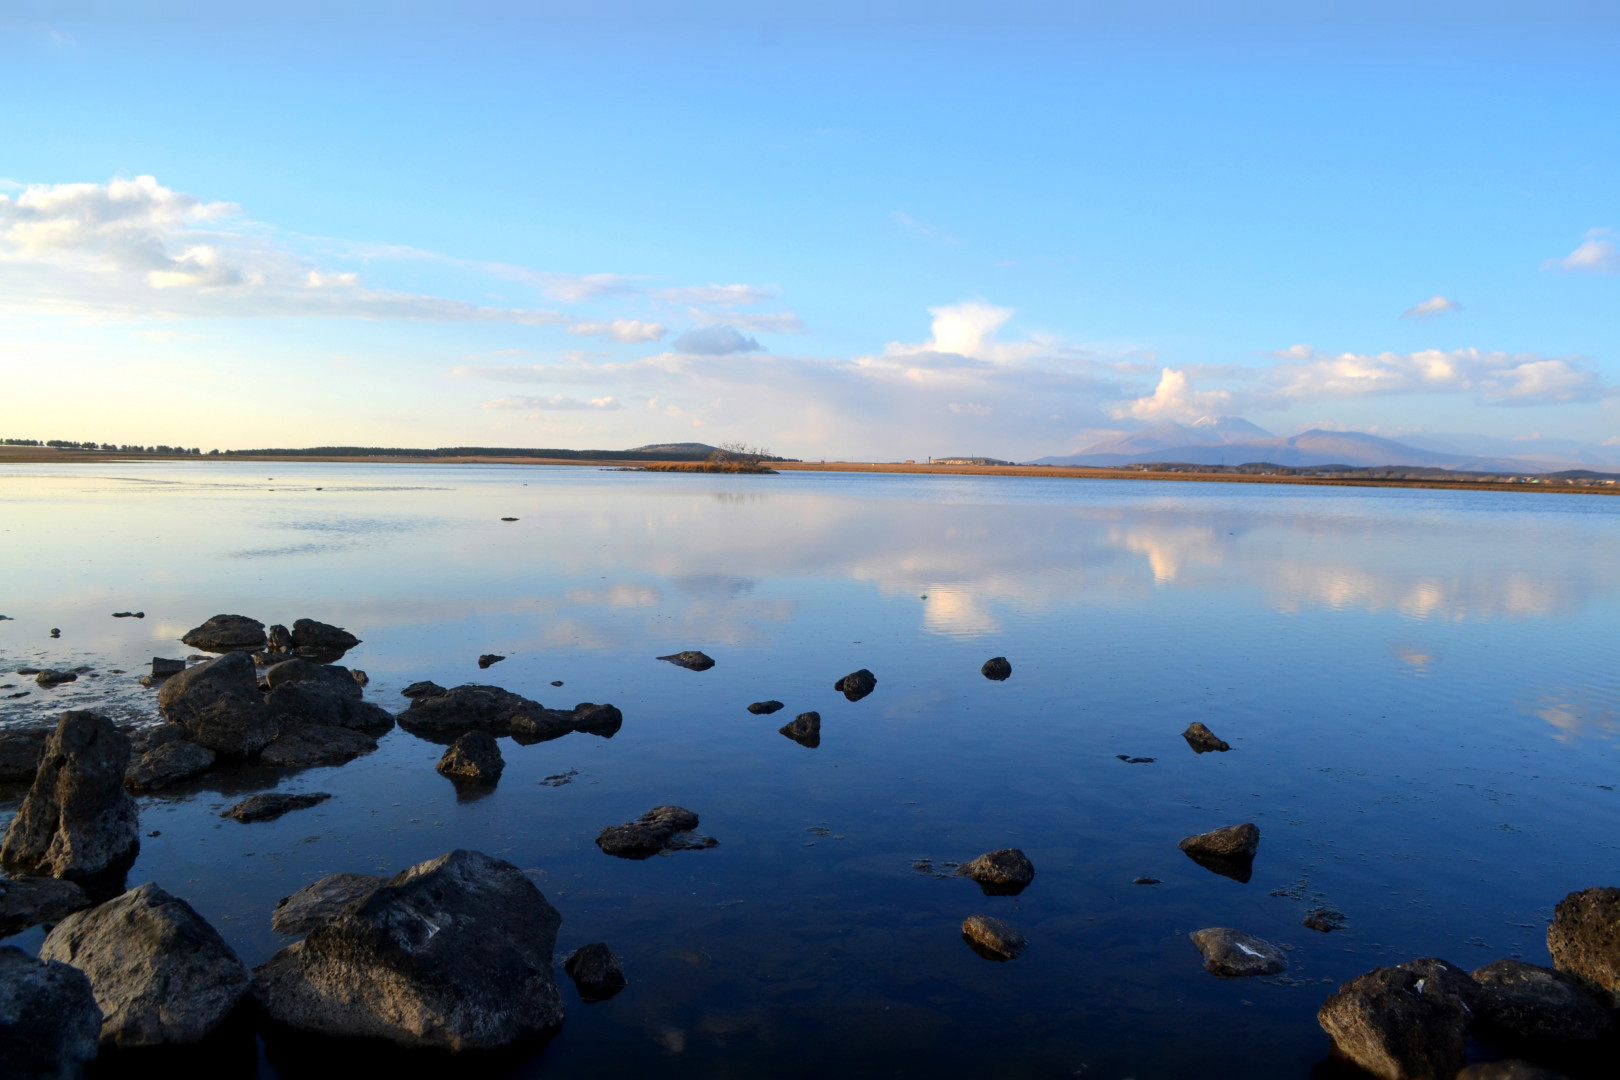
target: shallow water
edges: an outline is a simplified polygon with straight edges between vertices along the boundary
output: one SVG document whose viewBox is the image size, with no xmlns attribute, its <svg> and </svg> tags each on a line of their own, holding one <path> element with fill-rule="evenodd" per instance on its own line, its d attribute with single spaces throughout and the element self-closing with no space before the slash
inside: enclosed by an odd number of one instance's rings
<svg viewBox="0 0 1620 1080">
<path fill-rule="evenodd" d="M 626 720 L 611 740 L 580 734 L 526 748 L 502 739 L 506 775 L 486 797 L 465 800 L 433 769 L 442 748 L 395 729 L 376 753 L 337 769 L 224 774 L 141 799 L 143 846 L 129 882 L 153 880 L 190 901 L 252 965 L 284 944 L 268 926 L 275 900 L 330 872 L 391 872 L 459 846 L 488 851 L 527 869 L 563 916 L 558 952 L 603 939 L 622 955 L 631 986 L 606 1004 L 583 1005 L 558 969 L 568 1015 L 560 1034 L 531 1058 L 491 1069 L 520 1075 L 867 1076 L 1306 1077 L 1329 1049 L 1313 1015 L 1333 983 L 1409 956 L 1441 955 L 1469 969 L 1506 955 L 1544 964 L 1551 907 L 1570 890 L 1616 882 L 1620 500 L 1593 497 L 1177 483 L 827 474 L 724 477 L 499 466 L 203 463 L 0 468 L 0 668 L 90 665 L 97 676 L 52 691 L 0 676 L 0 721 L 35 720 L 69 707 L 101 706 L 123 721 L 155 717 L 155 692 L 136 683 L 153 656 L 187 656 L 178 636 L 215 613 L 336 622 L 364 639 L 341 663 L 369 672 L 368 699 L 400 710 L 408 682 L 491 682 L 555 706 L 612 701 Z M 691 807 L 720 846 L 632 863 L 601 854 L 595 834 L 663 802 Z M 1287 977 L 1228 981 L 1206 974 L 1188 932 L 1233 925 L 1290 949 Z M 1037 878 L 1020 897 L 999 897 L 913 869 L 1008 845 L 1028 853 Z M 1176 850 L 1181 836 L 1250 819 L 1263 831 L 1251 882 L 1214 875 Z M 244 791 L 273 787 L 334 793 L 322 806 L 249 827 L 217 816 Z M 1028 952 L 1010 964 L 980 959 L 958 930 L 974 912 L 1003 917 L 1028 935 Z M 296 1048 L 259 1044 L 233 1066 L 267 1076 L 308 1074 Z M 823 715 L 820 748 L 801 748 L 775 729 L 809 708 Z M 1230 754 L 1193 755 L 1179 734 L 1195 718 L 1233 744 Z M 831 684 L 860 666 L 877 673 L 876 693 L 851 704 Z M 1346 928 L 1326 936 L 1300 924 L 1319 905 L 1345 913 Z M 653 659 L 689 647 L 718 661 L 698 674 Z M 996 654 L 1011 659 L 1011 680 L 988 682 L 978 666 Z M 788 704 L 773 718 L 744 711 L 764 697 Z M 475 658 L 489 651 L 509 658 L 481 673 Z M 37 948 L 39 930 L 9 941 Z"/>
</svg>

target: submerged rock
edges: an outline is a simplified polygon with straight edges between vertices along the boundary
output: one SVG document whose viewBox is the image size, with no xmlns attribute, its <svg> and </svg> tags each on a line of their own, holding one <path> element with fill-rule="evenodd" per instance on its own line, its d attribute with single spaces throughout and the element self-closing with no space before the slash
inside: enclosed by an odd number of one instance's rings
<svg viewBox="0 0 1620 1080">
<path fill-rule="evenodd" d="M 1004 681 L 1009 678 L 1012 672 L 1012 667 L 1006 658 L 998 656 L 988 660 L 981 666 L 981 674 L 987 679 L 995 681 Z"/>
<path fill-rule="evenodd" d="M 817 748 L 820 744 L 820 718 L 819 713 L 811 711 L 798 715 L 792 722 L 779 728 L 779 733 L 808 748 Z"/>
<path fill-rule="evenodd" d="M 611 998 L 627 985 L 620 960 L 605 943 L 592 943 L 575 950 L 564 962 L 564 970 L 574 981 L 581 998 L 586 1002 L 598 1002 Z"/>
<path fill-rule="evenodd" d="M 747 708 L 748 712 L 755 715 L 767 715 L 772 714 L 784 708 L 784 703 L 774 700 L 751 703 Z"/>
<path fill-rule="evenodd" d="M 635 821 L 603 829 L 595 842 L 607 854 L 632 859 L 644 859 L 668 850 L 687 850 L 715 847 L 719 842 L 710 837 L 693 837 L 688 835 L 699 826 L 699 818 L 696 813 L 677 806 L 664 805 L 654 808 Z"/>
<path fill-rule="evenodd" d="M 168 720 L 185 725 L 193 742 L 223 755 L 240 758 L 255 755 L 271 741 L 276 729 L 266 709 L 253 662 L 245 652 L 229 652 L 222 656 L 199 664 L 169 678 L 158 693 L 159 708 Z"/>
<path fill-rule="evenodd" d="M 446 750 L 435 768 L 439 773 L 452 779 L 494 784 L 498 781 L 504 769 L 504 761 L 495 738 L 483 731 L 473 731 L 462 735 Z"/>
<path fill-rule="evenodd" d="M 11 727 L 0 730 L 0 782 L 31 781 L 35 775 L 44 745 L 53 728 L 45 725 L 27 727 Z"/>
<path fill-rule="evenodd" d="M 83 1066 L 97 1057 L 102 1019 L 86 974 L 66 964 L 34 959 L 13 946 L 0 947 L 0 1061 L 8 1077 L 62 1080 L 82 1075 Z"/>
<path fill-rule="evenodd" d="M 857 701 L 869 695 L 875 688 L 877 680 L 872 672 L 864 668 L 838 679 L 834 686 L 835 691 L 844 693 L 846 699 L 852 702 Z"/>
<path fill-rule="evenodd" d="M 264 624 L 246 616 L 221 614 L 213 617 L 185 634 L 181 639 L 182 643 L 207 652 L 220 653 L 242 652 L 251 653 L 263 650 L 267 643 Z"/>
<path fill-rule="evenodd" d="M 1433 1080 L 1454 1077 L 1464 1064 L 1470 1011 L 1444 980 L 1434 980 L 1400 967 L 1384 967 L 1366 973 L 1341 986 L 1319 1009 L 1318 1022 L 1332 1039 L 1334 1052 L 1382 1080 Z"/>
<path fill-rule="evenodd" d="M 982 957 L 996 961 L 1007 961 L 1017 958 L 1024 950 L 1028 942 L 1024 935 L 1002 920 L 984 915 L 971 915 L 963 923 L 961 929 L 964 940 Z"/>
<path fill-rule="evenodd" d="M 688 650 L 674 654 L 657 657 L 658 660 L 669 662 L 681 667 L 696 671 L 703 671 L 713 667 L 716 662 L 701 651 Z"/>
<path fill-rule="evenodd" d="M 1471 976 L 1480 989 L 1475 1010 L 1475 1034 L 1500 1047 L 1533 1047 L 1553 1041 L 1594 1041 L 1611 1032 L 1613 1025 L 1609 1011 L 1570 975 L 1511 959 L 1502 959 L 1476 969 Z"/>
<path fill-rule="evenodd" d="M 1193 721 L 1182 734 L 1183 737 L 1195 753 L 1201 754 L 1211 752 L 1225 752 L 1230 750 L 1229 744 L 1216 736 L 1201 722 Z"/>
<path fill-rule="evenodd" d="M 70 881 L 49 877 L 25 877 L 0 880 L 0 937 L 10 936 L 40 924 L 54 924 L 70 913 L 90 906 L 91 901 L 77 884 Z"/>
<path fill-rule="evenodd" d="M 138 815 L 135 802 L 122 786 L 130 755 L 130 742 L 107 718 L 92 712 L 66 712 L 45 742 L 33 784 L 0 844 L 0 857 L 7 865 L 67 878 L 87 878 L 103 873 L 130 857 L 138 847 Z"/>
<path fill-rule="evenodd" d="M 1620 888 L 1595 887 L 1568 894 L 1556 907 L 1547 934 L 1547 945 L 1556 969 L 1571 975 L 1610 1009 L 1620 1009 Z"/>
<path fill-rule="evenodd" d="M 1251 879 L 1253 859 L 1259 843 L 1259 829 L 1251 823 L 1239 824 L 1184 838 L 1179 844 L 1180 849 L 1206 869 L 1244 883 Z"/>
<path fill-rule="evenodd" d="M 277 933 L 288 935 L 305 935 L 320 923 L 337 915 L 367 897 L 388 880 L 384 877 L 354 873 L 339 873 L 321 879 L 280 900 L 271 917 L 272 927 Z"/>
<path fill-rule="evenodd" d="M 446 692 L 445 688 L 429 680 L 422 680 L 410 684 L 401 691 L 402 696 L 412 699 L 440 695 Z"/>
<path fill-rule="evenodd" d="M 984 895 L 1017 895 L 1032 882 L 1034 875 L 1033 865 L 1020 849 L 999 849 L 984 854 L 961 866 L 957 871 L 958 875 L 968 877 L 978 883 Z"/>
<path fill-rule="evenodd" d="M 213 767 L 217 756 L 213 751 L 185 739 L 168 739 L 148 750 L 125 771 L 124 784 L 132 790 L 155 790 L 200 775 Z"/>
<path fill-rule="evenodd" d="M 1302 922 L 1303 926 L 1325 934 L 1344 928 L 1344 916 L 1338 912 L 1323 908 L 1319 908 L 1308 911 Z"/>
<path fill-rule="evenodd" d="M 41 947 L 40 958 L 68 963 L 87 974 L 96 1002 L 103 1014 L 100 1041 L 123 1048 L 197 1042 L 216 1028 L 247 991 L 249 972 L 222 938 L 189 904 L 149 882 L 91 910 L 70 915 L 54 928 Z"/>
<path fill-rule="evenodd" d="M 340 727 L 309 725 L 278 734 L 274 741 L 261 753 L 259 760 L 262 764 L 279 767 L 306 767 L 339 765 L 377 749 L 377 740 L 360 731 Z"/>
<path fill-rule="evenodd" d="M 69 670 L 42 670 L 35 675 L 35 681 L 39 686 L 48 688 L 76 681 L 79 673 Z"/>
<path fill-rule="evenodd" d="M 1217 927 L 1204 929 L 1191 933 L 1189 937 L 1202 954 L 1205 969 L 1213 974 L 1225 977 L 1249 977 L 1276 974 L 1286 970 L 1288 965 L 1283 953 L 1275 945 L 1252 935 L 1229 928 Z"/>
<path fill-rule="evenodd" d="M 266 793 L 252 796 L 232 806 L 220 815 L 244 823 L 274 820 L 290 812 L 314 806 L 331 798 L 331 793 L 318 792 L 300 794 L 278 793 Z"/>
<path fill-rule="evenodd" d="M 285 948 L 254 972 L 254 993 L 272 1019 L 297 1029 L 331 1035 L 383 1038 L 405 1046 L 487 1051 L 551 1033 L 563 1020 L 562 1002 L 552 976 L 553 950 L 561 917 L 519 867 L 477 852 L 458 850 L 408 869 L 309 929 L 307 938 Z"/>
</svg>

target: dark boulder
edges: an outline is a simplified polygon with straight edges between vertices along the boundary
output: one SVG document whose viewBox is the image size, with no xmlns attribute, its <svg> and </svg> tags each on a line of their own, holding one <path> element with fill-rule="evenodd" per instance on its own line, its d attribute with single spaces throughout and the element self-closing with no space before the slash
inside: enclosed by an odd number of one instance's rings
<svg viewBox="0 0 1620 1080">
<path fill-rule="evenodd" d="M 70 913 L 89 906 L 91 901 L 77 884 L 70 881 L 49 877 L 24 877 L 11 879 L 0 879 L 0 937 L 11 936 L 37 925 L 54 924 Z"/>
<path fill-rule="evenodd" d="M 572 715 L 572 723 L 575 730 L 609 739 L 621 729 L 623 721 L 622 712 L 616 707 L 610 704 L 598 704 L 586 702 L 577 704 Z"/>
<path fill-rule="evenodd" d="M 39 686 L 49 688 L 76 681 L 79 673 L 69 670 L 45 670 L 37 673 L 34 679 Z"/>
<path fill-rule="evenodd" d="M 861 699 L 873 692 L 877 681 L 873 673 L 864 668 L 838 679 L 834 686 L 835 690 L 844 694 L 847 700 L 853 702 Z"/>
<path fill-rule="evenodd" d="M 201 625 L 186 633 L 181 639 L 182 643 L 207 652 L 220 653 L 240 652 L 249 654 L 263 650 L 267 643 L 264 624 L 246 616 L 221 614 L 214 616 Z"/>
<path fill-rule="evenodd" d="M 49 726 L 40 725 L 25 727 L 11 727 L 0 729 L 0 782 L 32 781 L 45 743 L 53 729 Z"/>
<path fill-rule="evenodd" d="M 155 679 L 163 679 L 180 673 L 186 670 L 186 661 L 182 659 L 169 659 L 158 657 L 153 657 L 151 663 L 151 676 Z"/>
<path fill-rule="evenodd" d="M 1340 913 L 1324 908 L 1311 909 L 1302 921 L 1302 925 L 1322 933 L 1329 933 L 1342 929 L 1344 925 L 1344 916 Z"/>
<path fill-rule="evenodd" d="M 963 938 L 976 953 L 987 959 L 1002 962 L 1017 958 L 1025 949 L 1027 941 L 1023 934 L 1001 919 L 983 915 L 971 915 L 963 923 L 961 929 Z"/>
<path fill-rule="evenodd" d="M 266 709 L 253 662 L 245 652 L 229 652 L 222 656 L 196 665 L 168 679 L 159 692 L 159 708 L 168 720 L 185 725 L 193 742 L 228 757 L 254 756 L 272 740 L 276 729 Z"/>
<path fill-rule="evenodd" d="M 128 859 L 138 847 L 138 815 L 135 802 L 122 786 L 130 755 L 130 742 L 107 718 L 91 712 L 66 712 L 45 742 L 33 784 L 0 844 L 0 856 L 7 865 L 58 877 L 92 878 Z"/>
<path fill-rule="evenodd" d="M 1253 859 L 1259 842 L 1259 829 L 1251 823 L 1239 824 L 1184 838 L 1178 845 L 1193 860 L 1211 871 L 1244 883 L 1251 879 Z"/>
<path fill-rule="evenodd" d="M 335 665 L 319 664 L 296 658 L 269 666 L 263 674 L 269 691 L 265 698 L 266 708 L 279 732 L 303 725 L 311 725 L 385 731 L 393 727 L 394 717 L 381 707 L 363 701 L 363 689 L 350 669 Z"/>
<path fill-rule="evenodd" d="M 159 789 L 201 774 L 213 767 L 216 757 L 214 752 L 193 742 L 182 740 L 169 740 L 161 743 L 146 752 L 125 771 L 124 784 L 134 791 Z"/>
<path fill-rule="evenodd" d="M 1183 737 L 1195 753 L 1201 754 L 1211 752 L 1225 752 L 1230 750 L 1229 744 L 1216 736 L 1206 725 L 1194 720 L 1182 734 Z"/>
<path fill-rule="evenodd" d="M 436 767 L 439 773 L 452 779 L 493 785 L 499 780 L 505 763 L 495 738 L 484 731 L 472 731 L 462 735 L 445 751 Z"/>
<path fill-rule="evenodd" d="M 495 664 L 505 660 L 506 656 L 495 654 L 484 654 L 479 657 L 477 662 L 480 669 L 486 669 Z"/>
<path fill-rule="evenodd" d="M 1547 934 L 1547 945 L 1556 968 L 1574 977 L 1610 1009 L 1620 1009 L 1620 888 L 1594 887 L 1567 895 L 1556 907 Z"/>
<path fill-rule="evenodd" d="M 703 671 L 713 667 L 715 663 L 713 659 L 700 651 L 688 650 L 674 654 L 657 657 L 658 660 L 665 661 L 693 671 Z"/>
<path fill-rule="evenodd" d="M 366 898 L 388 880 L 379 876 L 351 873 L 339 873 L 321 879 L 280 900 L 272 915 L 272 928 L 278 933 L 286 935 L 305 935 L 316 926 Z"/>
<path fill-rule="evenodd" d="M 1318 1013 L 1319 1025 L 1331 1036 L 1335 1053 L 1382 1080 L 1451 1080 L 1464 1065 L 1470 1014 L 1465 1004 L 1441 985 L 1414 972 L 1395 967 L 1378 968 L 1348 982 L 1326 1000 Z"/>
<path fill-rule="evenodd" d="M 414 734 L 427 736 L 446 735 L 453 737 L 467 731 L 482 730 L 494 735 L 509 735 L 515 719 L 528 713 L 541 718 L 547 711 L 539 703 L 495 686 L 475 684 L 465 684 L 436 694 L 426 694 L 414 697 L 406 711 L 398 717 L 399 725 Z"/>
<path fill-rule="evenodd" d="M 564 962 L 564 970 L 573 980 L 582 1000 L 586 1002 L 599 1002 L 611 998 L 627 985 L 620 959 L 605 943 L 592 943 L 575 950 Z"/>
<path fill-rule="evenodd" d="M 808 748 L 817 748 L 820 744 L 820 717 L 818 712 L 810 711 L 798 715 L 792 722 L 779 728 L 779 733 Z"/>
<path fill-rule="evenodd" d="M 1552 1042 L 1577 1041 L 1591 1042 L 1608 1034 L 1613 1026 L 1610 1013 L 1573 977 L 1555 970 L 1504 958 L 1476 969 L 1471 976 L 1480 988 L 1475 1017 L 1475 1035 L 1503 1049 L 1535 1049 Z"/>
<path fill-rule="evenodd" d="M 360 644 L 360 639 L 343 629 L 332 625 L 308 619 L 297 619 L 293 625 L 290 636 L 294 652 L 299 656 L 325 663 L 329 663 L 341 657 L 344 653 Z"/>
<path fill-rule="evenodd" d="M 767 715 L 772 714 L 784 708 L 784 703 L 774 700 L 769 700 L 752 703 L 747 707 L 747 711 L 755 715 Z"/>
<path fill-rule="evenodd" d="M 1433 957 L 1425 957 L 1395 964 L 1396 969 L 1414 974 L 1421 979 L 1426 992 L 1443 994 L 1456 998 L 1472 1014 L 1477 1012 L 1481 989 L 1468 972 L 1445 960 Z"/>
<path fill-rule="evenodd" d="M 654 808 L 635 821 L 603 829 L 595 842 L 607 854 L 632 859 L 645 859 L 668 850 L 684 850 L 714 847 L 719 842 L 709 837 L 694 837 L 689 834 L 699 826 L 698 814 L 680 807 L 667 805 Z"/>
<path fill-rule="evenodd" d="M 361 755 L 375 751 L 378 745 L 377 740 L 364 732 L 346 728 L 310 724 L 279 733 L 273 742 L 263 750 L 258 760 L 262 764 L 277 767 L 297 768 L 341 765 Z"/>
<path fill-rule="evenodd" d="M 137 758 L 166 743 L 186 739 L 188 735 L 187 729 L 182 724 L 166 722 L 160 724 L 130 732 L 132 755 Z"/>
<path fill-rule="evenodd" d="M 412 699 L 440 695 L 446 692 L 445 688 L 429 680 L 422 680 L 410 684 L 401 691 L 402 696 Z"/>
<path fill-rule="evenodd" d="M 961 866 L 957 871 L 958 875 L 968 877 L 978 883 L 984 895 L 1018 895 L 1032 882 L 1034 875 L 1033 865 L 1020 849 L 999 849 L 984 854 Z"/>
<path fill-rule="evenodd" d="M 254 993 L 271 1018 L 292 1028 L 331 1035 L 382 1038 L 407 1046 L 463 1050 L 496 1049 L 551 1033 L 563 1020 L 561 999 L 552 977 L 553 951 L 561 917 L 517 866 L 477 852 L 457 850 L 408 869 L 311 928 L 306 938 L 283 949 L 254 972 Z"/>
<path fill-rule="evenodd" d="M 35 1080 L 66 1080 L 83 1075 L 83 1065 L 97 1058 L 102 1018 L 86 974 L 65 964 L 36 960 L 13 946 L 0 947 L 0 1066 L 5 1076 Z"/>
<path fill-rule="evenodd" d="M 242 997 L 250 984 L 247 969 L 220 936 L 189 904 L 149 882 L 95 908 L 68 916 L 52 930 L 41 947 L 40 958 L 70 964 L 86 974 L 102 1014 L 101 1043 L 124 1048 L 198 1042 L 216 1028 Z"/>
<path fill-rule="evenodd" d="M 221 813 L 221 817 L 228 817 L 245 824 L 254 822 L 274 820 L 290 812 L 315 806 L 331 798 L 330 793 L 317 792 L 296 794 L 284 793 L 267 793 L 255 795 L 243 800 Z"/>
<path fill-rule="evenodd" d="M 988 660 L 981 666 L 981 674 L 987 679 L 994 681 L 1004 681 L 1009 678 L 1012 672 L 1011 665 L 1005 657 L 998 656 Z"/>
<path fill-rule="evenodd" d="M 1215 927 L 1192 932 L 1189 936 L 1202 955 L 1205 969 L 1213 974 L 1224 977 L 1249 977 L 1277 974 L 1287 970 L 1288 964 L 1279 947 L 1252 935 L 1229 928 Z"/>
<path fill-rule="evenodd" d="M 266 652 L 270 654 L 280 654 L 291 653 L 294 648 L 291 633 L 284 624 L 273 624 L 268 631 Z"/>
</svg>

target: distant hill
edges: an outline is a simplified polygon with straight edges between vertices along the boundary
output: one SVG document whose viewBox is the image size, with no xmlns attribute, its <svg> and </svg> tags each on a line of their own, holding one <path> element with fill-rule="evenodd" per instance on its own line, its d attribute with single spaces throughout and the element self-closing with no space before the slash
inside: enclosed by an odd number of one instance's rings
<svg viewBox="0 0 1620 1080">
<path fill-rule="evenodd" d="M 1158 453 L 1172 448 L 1202 445 L 1221 445 L 1273 438 L 1272 433 L 1241 418 L 1205 416 L 1188 426 L 1172 421 L 1163 421 L 1120 438 L 1099 443 L 1081 452 L 1086 455 L 1114 455 L 1121 459 L 1110 464 L 1124 463 L 1136 455 Z M 1042 458 L 1040 464 L 1090 464 L 1063 458 Z"/>
<path fill-rule="evenodd" d="M 1079 453 L 1038 459 L 1037 464 L 1094 466 L 1098 467 L 1165 462 L 1211 465 L 1236 465 L 1261 462 L 1294 467 L 1341 465 L 1360 467 L 1413 466 L 1484 472 L 1547 472 L 1548 464 L 1519 459 L 1422 448 L 1365 433 L 1312 430 L 1287 438 L 1271 436 L 1228 441 L 1211 439 L 1213 425 L 1204 429 L 1206 437 L 1168 445 L 1177 430 L 1197 433 L 1199 429 L 1176 424 L 1160 424 L 1120 439 L 1098 444 Z M 1242 431 L 1230 425 L 1229 431 Z"/>
<path fill-rule="evenodd" d="M 717 448 L 711 445 L 696 442 L 649 444 L 632 448 L 624 452 L 632 453 L 680 454 L 684 455 L 705 456 L 714 452 Z"/>
</svg>

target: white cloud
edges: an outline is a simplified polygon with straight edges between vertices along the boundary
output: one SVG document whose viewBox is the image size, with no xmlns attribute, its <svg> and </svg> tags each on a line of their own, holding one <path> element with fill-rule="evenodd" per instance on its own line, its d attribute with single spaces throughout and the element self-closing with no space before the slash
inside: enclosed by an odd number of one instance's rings
<svg viewBox="0 0 1620 1080">
<path fill-rule="evenodd" d="M 914 218 L 902 210 L 897 210 L 893 212 L 893 219 L 903 227 L 926 237 L 937 239 L 942 243 L 949 245 L 955 245 L 959 243 L 957 239 L 942 228 Z"/>
<path fill-rule="evenodd" d="M 1615 230 L 1607 228 L 1596 228 L 1588 231 L 1584 240 L 1573 252 L 1561 259 L 1551 260 L 1546 266 L 1572 272 L 1620 273 L 1620 247 L 1613 238 L 1616 234 Z"/>
<path fill-rule="evenodd" d="M 1449 312 L 1462 310 L 1462 304 L 1441 295 L 1437 295 L 1406 310 L 1400 317 L 1410 319 L 1430 319 Z"/>
<path fill-rule="evenodd" d="M 587 400 L 580 400 L 559 395 L 547 396 L 508 396 L 484 402 L 482 408 L 492 410 L 536 412 L 585 410 L 614 411 L 621 407 L 619 401 L 612 397 L 604 397 Z"/>
<path fill-rule="evenodd" d="M 677 352 L 697 355 L 718 356 L 761 351 L 762 347 L 757 340 L 745 336 L 733 327 L 726 325 L 711 325 L 686 331 L 675 340 L 674 347 Z"/>
<path fill-rule="evenodd" d="M 1063 352 L 1063 347 L 1048 339 L 1034 338 L 1018 342 L 1002 342 L 997 337 L 999 330 L 1014 314 L 1013 309 L 998 307 L 979 301 L 965 301 L 955 304 L 932 308 L 931 340 L 918 344 L 890 342 L 882 354 L 887 358 L 960 357 L 995 365 L 1012 365 Z"/>
<path fill-rule="evenodd" d="M 779 290 L 774 286 L 756 286 L 744 284 L 712 285 L 706 286 L 675 287 L 657 290 L 652 293 L 655 298 L 677 304 L 687 304 L 728 308 L 753 305 L 775 297 Z"/>
<path fill-rule="evenodd" d="M 1136 399 L 1113 410 L 1113 416 L 1117 419 L 1165 420 L 1188 421 L 1207 415 L 1216 415 L 1229 411 L 1234 397 L 1226 390 L 1196 391 L 1184 372 L 1165 367 L 1161 372 L 1159 381 L 1153 393 Z"/>
<path fill-rule="evenodd" d="M 585 336 L 593 336 L 625 343 L 638 343 L 659 340 L 666 334 L 666 327 L 660 323 L 628 319 L 615 319 L 610 322 L 598 321 L 584 322 L 568 327 L 568 333 Z"/>
</svg>

